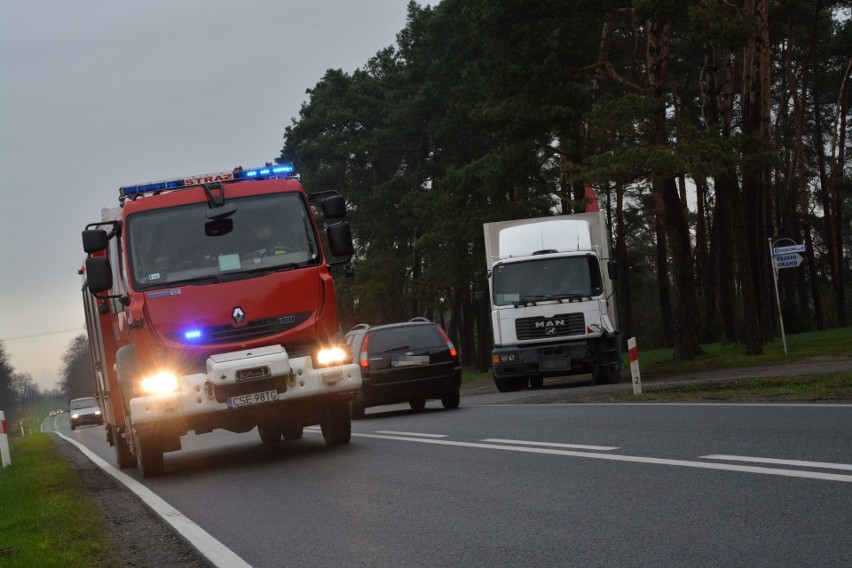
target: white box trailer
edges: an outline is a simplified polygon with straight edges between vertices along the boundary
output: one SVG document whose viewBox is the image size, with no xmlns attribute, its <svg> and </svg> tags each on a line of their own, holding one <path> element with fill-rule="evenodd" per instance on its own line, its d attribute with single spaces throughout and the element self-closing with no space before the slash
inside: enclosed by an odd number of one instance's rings
<svg viewBox="0 0 852 568">
<path fill-rule="evenodd" d="M 621 335 L 617 328 L 613 283 L 618 268 L 610 257 L 609 241 L 603 212 L 568 215 L 488 223 L 484 225 L 486 257 L 488 268 L 488 287 L 494 343 L 492 358 L 494 381 L 501 392 L 521 389 L 528 385 L 540 386 L 546 377 L 590 373 L 595 383 L 613 383 L 619 380 L 621 356 Z"/>
</svg>

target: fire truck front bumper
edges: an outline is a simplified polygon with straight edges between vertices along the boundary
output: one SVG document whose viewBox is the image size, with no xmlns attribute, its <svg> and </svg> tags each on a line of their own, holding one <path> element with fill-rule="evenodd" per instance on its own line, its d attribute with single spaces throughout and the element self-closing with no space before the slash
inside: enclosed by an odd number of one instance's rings
<svg viewBox="0 0 852 568">
<path fill-rule="evenodd" d="M 361 385 L 360 367 L 354 363 L 315 368 L 311 356 L 290 358 L 282 346 L 271 346 L 258 349 L 212 355 L 207 361 L 207 372 L 179 376 L 179 389 L 174 392 L 132 398 L 130 402 L 130 411 L 135 424 L 181 420 L 190 423 L 197 417 L 250 412 L 256 407 L 259 413 L 269 414 L 275 407 L 288 408 L 302 399 L 311 400 L 331 397 L 354 396 Z"/>
</svg>

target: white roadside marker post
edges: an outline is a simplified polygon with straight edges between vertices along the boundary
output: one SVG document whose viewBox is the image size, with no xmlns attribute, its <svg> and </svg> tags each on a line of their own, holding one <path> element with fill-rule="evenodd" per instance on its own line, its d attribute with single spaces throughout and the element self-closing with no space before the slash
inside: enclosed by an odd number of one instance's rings
<svg viewBox="0 0 852 568">
<path fill-rule="evenodd" d="M 636 338 L 633 337 L 628 340 L 629 359 L 632 381 L 634 395 L 642 395 L 641 380 L 638 359 L 638 352 L 636 342 Z"/>
<path fill-rule="evenodd" d="M 5 413 L 0 410 L 0 462 L 2 462 L 2 467 L 6 467 L 11 465 L 11 461 L 5 417 Z"/>
</svg>

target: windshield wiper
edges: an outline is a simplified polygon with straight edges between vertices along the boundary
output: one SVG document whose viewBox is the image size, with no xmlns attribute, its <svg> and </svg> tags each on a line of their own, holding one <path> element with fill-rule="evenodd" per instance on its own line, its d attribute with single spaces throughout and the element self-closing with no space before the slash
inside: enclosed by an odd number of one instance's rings
<svg viewBox="0 0 852 568">
<path fill-rule="evenodd" d="M 393 348 L 384 350 L 386 352 L 392 352 L 408 350 L 411 347 L 408 345 L 402 345 Z"/>
</svg>

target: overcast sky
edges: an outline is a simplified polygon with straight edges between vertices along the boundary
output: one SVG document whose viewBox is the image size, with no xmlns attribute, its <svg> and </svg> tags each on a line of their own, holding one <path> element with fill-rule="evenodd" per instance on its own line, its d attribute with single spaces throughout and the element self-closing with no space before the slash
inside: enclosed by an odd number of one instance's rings
<svg viewBox="0 0 852 568">
<path fill-rule="evenodd" d="M 306 92 L 331 68 L 352 72 L 383 48 L 396 43 L 396 35 L 405 25 L 407 0 L 147 0 L 139 3 L 116 0 L 3 0 L 0 4 L 0 236 L 0 335 L 15 371 L 29 373 L 43 390 L 55 388 L 65 351 L 74 336 L 85 331 L 79 270 L 84 260 L 80 234 L 86 224 L 100 220 L 100 208 L 116 206 L 120 185 L 261 165 L 279 156 L 284 131 L 307 98 Z"/>
</svg>

